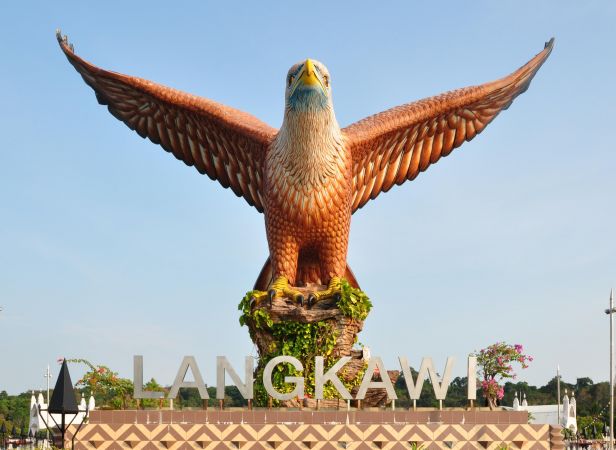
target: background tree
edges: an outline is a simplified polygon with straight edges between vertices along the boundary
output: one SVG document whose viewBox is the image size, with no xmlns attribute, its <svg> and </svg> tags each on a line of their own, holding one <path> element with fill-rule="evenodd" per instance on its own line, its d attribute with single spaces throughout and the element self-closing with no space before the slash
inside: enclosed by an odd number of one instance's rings
<svg viewBox="0 0 616 450">
<path fill-rule="evenodd" d="M 200 397 L 198 390 L 195 388 L 180 388 L 176 404 L 181 408 L 201 408 L 203 404 L 203 400 Z M 246 401 L 242 396 L 236 386 L 225 386 L 225 407 L 243 407 L 247 405 Z M 216 387 L 211 386 L 207 388 L 209 398 L 208 405 L 213 407 L 218 405 L 218 401 L 216 398 Z"/>
<path fill-rule="evenodd" d="M 20 428 L 29 423 L 29 414 L 30 398 L 31 394 L 27 392 L 14 396 L 8 395 L 6 391 L 0 391 L 0 423 L 4 423 L 8 432 L 12 431 L 13 426 Z"/>
<path fill-rule="evenodd" d="M 143 408 L 157 408 L 161 409 L 164 407 L 168 406 L 169 402 L 166 398 L 159 399 L 141 399 L 140 403 Z M 165 397 L 169 389 L 166 389 L 162 386 L 152 377 L 144 386 L 144 390 L 146 391 L 161 392 L 165 393 Z"/>
</svg>

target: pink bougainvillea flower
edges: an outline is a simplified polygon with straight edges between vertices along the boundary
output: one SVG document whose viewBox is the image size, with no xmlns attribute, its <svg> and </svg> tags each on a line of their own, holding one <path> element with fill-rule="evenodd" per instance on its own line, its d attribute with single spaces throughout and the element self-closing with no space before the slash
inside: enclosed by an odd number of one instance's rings
<svg viewBox="0 0 616 450">
<path fill-rule="evenodd" d="M 497 396 L 500 401 L 504 396 L 504 388 L 502 387 L 500 387 L 497 392 Z"/>
</svg>

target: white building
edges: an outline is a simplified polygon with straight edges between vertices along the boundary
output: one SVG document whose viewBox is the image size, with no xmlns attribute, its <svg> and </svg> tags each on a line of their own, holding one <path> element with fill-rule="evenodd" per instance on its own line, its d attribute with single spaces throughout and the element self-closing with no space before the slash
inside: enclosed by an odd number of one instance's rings
<svg viewBox="0 0 616 450">
<path fill-rule="evenodd" d="M 59 424 L 61 420 L 61 416 L 57 414 L 48 414 L 47 409 L 47 405 L 44 401 L 42 393 L 39 393 L 37 397 L 33 391 L 31 396 L 29 429 L 33 434 L 46 429 L 45 422 L 50 428 L 55 426 L 53 419 Z M 85 411 L 87 406 L 88 412 L 95 409 L 95 400 L 91 395 L 86 406 L 85 397 L 82 397 L 79 407 L 80 411 Z M 80 412 L 74 418 L 73 423 L 80 424 L 85 416 L 87 417 L 85 412 Z M 67 420 L 72 420 L 72 416 Z"/>
<path fill-rule="evenodd" d="M 513 403 L 513 407 L 505 407 L 508 409 L 518 411 L 524 410 L 530 412 L 530 417 L 529 422 L 533 424 L 547 424 L 558 425 L 570 429 L 573 433 L 577 433 L 577 421 L 576 400 L 573 392 L 569 399 L 566 389 L 560 408 L 560 418 L 559 415 L 559 405 L 536 405 L 530 406 L 527 404 L 526 395 L 524 394 L 521 405 L 516 392 Z"/>
</svg>

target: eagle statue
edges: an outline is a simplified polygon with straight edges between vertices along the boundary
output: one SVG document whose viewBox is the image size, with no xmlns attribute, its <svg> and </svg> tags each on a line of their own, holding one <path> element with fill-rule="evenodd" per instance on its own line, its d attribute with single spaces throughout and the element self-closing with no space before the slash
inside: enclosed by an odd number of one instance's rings
<svg viewBox="0 0 616 450">
<path fill-rule="evenodd" d="M 343 280 L 358 288 L 357 282 L 346 261 L 351 215 L 381 193 L 410 180 L 483 130 L 503 109 L 507 109 L 516 97 L 527 89 L 532 79 L 551 52 L 554 39 L 549 41 L 541 52 L 512 74 L 496 81 L 456 90 L 393 108 L 366 118 L 344 128 L 340 127 L 335 116 L 332 98 L 332 79 L 326 66 L 309 58 L 292 66 L 286 75 L 284 119 L 279 130 L 273 128 L 251 115 L 209 99 L 189 94 L 139 78 L 101 69 L 77 56 L 67 38 L 58 31 L 57 36 L 61 49 L 85 82 L 94 90 L 99 103 L 107 106 L 110 113 L 144 138 L 148 138 L 181 161 L 228 188 L 264 215 L 269 255 L 255 285 L 254 300 L 259 302 L 281 296 L 308 307 L 320 300 L 339 297 Z M 304 298 L 306 286 L 318 286 Z"/>
</svg>

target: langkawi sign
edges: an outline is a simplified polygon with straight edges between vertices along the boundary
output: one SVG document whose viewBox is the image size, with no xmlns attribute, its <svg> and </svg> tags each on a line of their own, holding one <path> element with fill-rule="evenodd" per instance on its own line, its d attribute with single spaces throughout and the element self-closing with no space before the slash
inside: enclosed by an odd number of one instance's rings
<svg viewBox="0 0 616 450">
<path fill-rule="evenodd" d="M 437 400 L 444 400 L 450 384 L 455 357 L 447 357 L 442 377 L 439 376 L 430 357 L 423 357 L 416 380 L 413 378 L 407 358 L 399 357 L 399 362 L 410 400 L 418 400 L 425 380 L 429 378 Z M 218 356 L 216 367 L 216 399 L 225 399 L 226 374 L 228 375 L 245 400 L 253 400 L 254 368 L 254 358 L 249 356 L 245 357 L 244 378 L 243 382 L 225 356 Z M 294 389 L 287 393 L 277 392 L 272 383 L 272 373 L 279 364 L 291 364 L 300 374 L 304 369 L 302 363 L 292 356 L 278 356 L 269 361 L 263 370 L 263 385 L 270 396 L 275 399 L 284 401 L 296 398 L 304 398 L 304 378 L 296 376 L 285 376 L 285 382 L 294 385 Z M 324 387 L 329 381 L 344 400 L 353 400 L 352 396 L 336 374 L 352 359 L 347 356 L 342 358 L 326 371 L 324 369 L 324 357 L 315 356 L 315 398 L 322 401 Z M 201 399 L 210 399 L 199 368 L 193 356 L 185 356 L 180 366 L 167 398 L 176 399 L 180 388 L 196 388 L 199 392 Z M 373 375 L 377 369 L 379 374 L 386 374 L 387 372 L 380 357 L 373 357 L 368 360 L 367 367 L 355 399 L 360 400 L 364 399 L 368 389 L 376 388 L 385 389 L 389 400 L 398 399 L 388 375 L 381 377 L 381 381 L 373 381 Z M 164 398 L 164 393 L 143 390 L 143 356 L 134 355 L 134 397 L 141 399 L 157 399 Z M 476 400 L 476 357 L 469 356 L 467 363 L 468 384 L 467 391 L 467 399 Z M 186 381 L 186 376 L 190 368 L 195 381 Z"/>
</svg>

